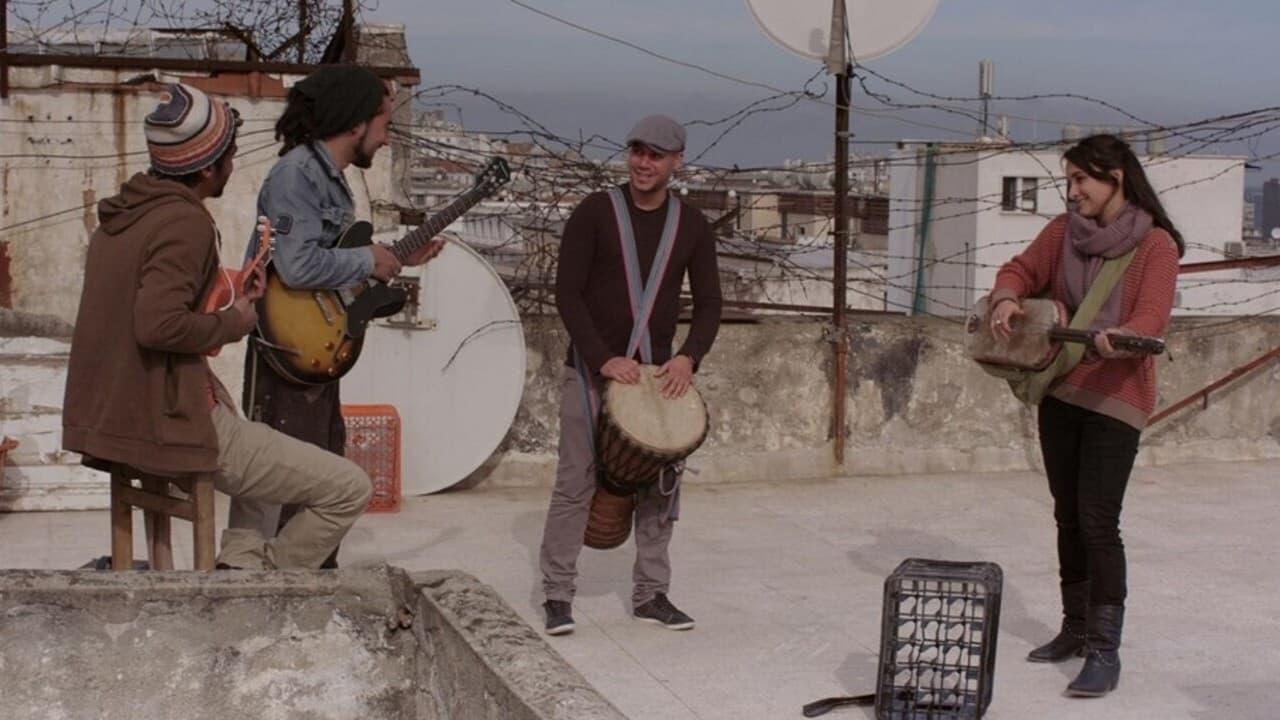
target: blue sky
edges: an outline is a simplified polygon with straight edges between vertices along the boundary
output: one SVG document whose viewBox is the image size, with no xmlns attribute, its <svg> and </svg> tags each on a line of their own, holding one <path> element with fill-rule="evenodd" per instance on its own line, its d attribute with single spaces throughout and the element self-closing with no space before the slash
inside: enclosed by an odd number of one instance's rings
<svg viewBox="0 0 1280 720">
<path fill-rule="evenodd" d="M 1005 0 L 941 0 L 937 14 L 918 37 L 895 54 L 867 63 L 872 69 L 917 88 L 942 95 L 976 95 L 977 62 L 985 57 L 996 62 L 996 94 L 1015 95 L 1068 92 L 1100 97 L 1154 122 L 1172 123 L 1280 104 L 1274 73 L 1280 57 L 1280 3 L 1257 0 L 1220 0 L 1216 2 L 1080 0 L 1052 3 Z M 506 0 L 381 0 L 371 19 L 406 24 L 413 60 L 422 70 L 424 85 L 455 84 L 482 89 L 521 109 L 563 136 L 597 134 L 619 139 L 636 116 L 663 111 L 684 121 L 717 119 L 770 94 L 662 61 L 546 19 Z M 541 9 L 662 53 L 728 74 L 791 90 L 799 89 L 818 66 L 774 46 L 755 25 L 743 0 L 526 0 Z M 830 155 L 831 108 L 807 102 L 788 111 L 752 117 L 706 155 L 715 164 L 766 164 L 792 157 L 822 159 Z M 998 102 L 993 109 L 1028 119 L 1011 121 L 1018 139 L 1058 138 L 1061 121 L 1103 126 L 1130 123 L 1114 113 L 1082 102 Z M 879 106 L 860 94 L 855 97 L 854 131 L 860 139 L 961 138 L 959 134 L 908 125 L 897 119 L 858 112 Z M 488 103 L 456 97 L 469 128 L 499 130 L 514 127 L 507 116 Z M 936 112 L 896 115 L 969 133 L 975 123 Z M 1260 144 L 1220 146 L 1222 153 L 1280 152 L 1280 143 L 1267 136 Z M 691 129 L 690 150 L 701 151 L 716 134 L 704 127 Z M 922 100 L 873 80 L 872 86 L 902 103 Z"/>
</svg>

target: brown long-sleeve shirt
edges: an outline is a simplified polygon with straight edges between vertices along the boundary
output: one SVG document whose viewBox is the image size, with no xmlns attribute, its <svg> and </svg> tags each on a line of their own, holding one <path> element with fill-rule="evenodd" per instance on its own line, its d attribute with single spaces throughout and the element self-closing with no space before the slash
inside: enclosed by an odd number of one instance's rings
<svg viewBox="0 0 1280 720">
<path fill-rule="evenodd" d="M 633 324 L 624 264 L 614 212 L 607 192 L 596 192 L 582 201 L 569 218 L 562 238 L 556 282 L 557 307 L 572 341 L 566 364 L 573 365 L 573 348 L 577 348 L 591 372 L 596 374 L 609 358 L 625 355 Z M 649 325 L 654 363 L 661 364 L 672 357 L 672 347 L 680 309 L 679 295 L 687 271 L 693 299 L 693 314 L 690 332 L 677 354 L 689 356 L 697 366 L 710 349 L 718 330 L 721 311 L 721 297 L 714 236 L 704 216 L 696 209 L 684 203 L 669 266 L 662 280 Z M 647 281 L 665 223 L 668 205 L 649 211 L 635 207 L 627 185 L 623 185 L 636 241 L 642 277 Z"/>
</svg>

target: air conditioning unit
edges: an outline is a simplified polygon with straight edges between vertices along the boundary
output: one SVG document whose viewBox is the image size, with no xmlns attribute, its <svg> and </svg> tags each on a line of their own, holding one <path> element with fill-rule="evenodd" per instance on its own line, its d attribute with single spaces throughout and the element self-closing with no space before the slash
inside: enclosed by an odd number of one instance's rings
<svg viewBox="0 0 1280 720">
<path fill-rule="evenodd" d="M 1241 241 L 1229 241 L 1224 244 L 1224 254 L 1226 258 L 1231 259 L 1241 258 L 1244 257 L 1244 243 Z"/>
</svg>

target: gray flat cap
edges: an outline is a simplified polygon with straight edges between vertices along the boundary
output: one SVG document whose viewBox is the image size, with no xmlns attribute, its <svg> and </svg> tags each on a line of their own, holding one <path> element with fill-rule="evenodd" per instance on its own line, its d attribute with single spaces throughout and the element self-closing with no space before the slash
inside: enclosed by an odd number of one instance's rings
<svg viewBox="0 0 1280 720">
<path fill-rule="evenodd" d="M 684 128 L 676 120 L 664 115 L 651 115 L 641 119 L 627 136 L 627 146 L 636 143 L 641 143 L 663 152 L 671 153 L 684 151 L 686 138 Z"/>
</svg>

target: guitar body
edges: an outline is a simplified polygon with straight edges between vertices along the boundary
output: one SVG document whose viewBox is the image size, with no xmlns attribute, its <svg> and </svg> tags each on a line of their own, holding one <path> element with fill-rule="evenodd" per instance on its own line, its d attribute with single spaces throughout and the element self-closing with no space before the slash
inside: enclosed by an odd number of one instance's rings
<svg viewBox="0 0 1280 720">
<path fill-rule="evenodd" d="M 393 314 L 403 306 L 405 299 L 404 291 L 373 280 L 349 290 L 296 289 L 284 284 L 274 266 L 270 264 L 267 275 L 267 290 L 257 306 L 259 318 L 258 331 L 263 341 L 258 346 L 269 365 L 283 377 L 298 384 L 314 385 L 335 381 L 347 373 L 359 358 L 368 321 Z M 371 243 L 372 229 L 369 223 L 361 221 L 352 225 L 339 240 L 337 247 L 346 249 L 366 246 Z"/>
</svg>

